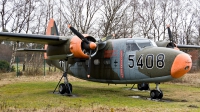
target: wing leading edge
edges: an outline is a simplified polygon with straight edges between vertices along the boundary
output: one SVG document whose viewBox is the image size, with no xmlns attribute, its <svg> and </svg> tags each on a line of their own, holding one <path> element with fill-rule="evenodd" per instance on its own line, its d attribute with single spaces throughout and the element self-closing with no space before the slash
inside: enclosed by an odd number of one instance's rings
<svg viewBox="0 0 200 112">
<path fill-rule="evenodd" d="M 42 35 L 28 34 L 12 33 L 4 32 L 0 32 L 0 40 L 11 41 L 22 42 L 35 43 L 42 44 L 57 45 L 64 43 L 69 39 L 67 38 L 62 36 L 46 35 Z"/>
<path fill-rule="evenodd" d="M 177 47 L 180 49 L 200 49 L 200 46 L 194 45 L 183 45 L 177 44 Z"/>
</svg>

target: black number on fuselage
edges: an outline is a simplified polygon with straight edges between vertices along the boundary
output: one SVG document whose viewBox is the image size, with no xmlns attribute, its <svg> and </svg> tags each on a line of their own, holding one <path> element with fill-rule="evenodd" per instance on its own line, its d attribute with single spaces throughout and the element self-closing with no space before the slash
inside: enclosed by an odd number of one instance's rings
<svg viewBox="0 0 200 112">
<path fill-rule="evenodd" d="M 165 61 L 165 55 L 163 54 L 158 54 L 157 57 L 157 67 L 161 69 L 162 68 L 163 68 L 165 64 L 164 59 Z"/>
<path fill-rule="evenodd" d="M 137 66 L 141 68 L 143 68 L 143 55 L 140 55 L 140 56 L 137 61 Z"/>
<path fill-rule="evenodd" d="M 133 62 L 131 63 L 133 64 L 129 64 L 129 67 L 132 68 L 134 67 L 134 58 L 133 60 L 134 56 L 135 55 L 129 55 L 129 61 Z"/>
<path fill-rule="evenodd" d="M 146 65 L 147 69 L 152 69 L 154 65 L 154 55 L 152 54 L 148 54 L 146 57 Z"/>
<path fill-rule="evenodd" d="M 137 61 L 137 67 L 140 67 L 142 70 L 145 63 L 146 68 L 148 69 L 152 69 L 154 67 L 154 63 L 155 63 L 157 68 L 161 69 L 164 68 L 165 64 L 164 59 L 165 61 L 165 55 L 161 53 L 157 55 L 156 58 L 156 62 L 154 62 L 154 55 L 152 54 L 147 54 L 145 58 L 145 62 L 144 64 L 143 61 L 143 54 L 141 54 L 139 58 L 135 61 Z M 130 62 L 128 66 L 131 68 L 135 67 L 134 66 L 134 56 L 136 55 L 129 55 L 129 60 L 131 63 L 130 65 Z"/>
</svg>

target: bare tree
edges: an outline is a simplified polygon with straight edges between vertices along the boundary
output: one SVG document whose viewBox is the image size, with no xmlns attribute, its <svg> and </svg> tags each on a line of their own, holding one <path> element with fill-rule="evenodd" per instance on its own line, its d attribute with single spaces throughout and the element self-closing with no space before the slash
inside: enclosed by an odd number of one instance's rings
<svg viewBox="0 0 200 112">
<path fill-rule="evenodd" d="M 28 33 L 30 24 L 30 21 L 34 18 L 31 18 L 35 15 L 32 15 L 32 13 L 34 9 L 34 8 L 33 4 L 36 3 L 35 1 L 31 0 L 23 1 L 15 0 L 11 6 L 13 7 L 14 11 L 12 13 L 12 17 L 11 15 L 12 19 L 13 23 L 12 22 L 11 32 L 15 32 L 20 33 L 23 31 L 24 33 Z M 12 57 L 10 61 L 10 62 L 11 67 L 10 65 L 11 68 L 15 60 L 16 50 L 18 46 L 19 43 L 17 42 L 11 42 L 12 48 Z M 11 17 L 7 16 L 5 17 L 9 18 Z M 24 43 L 20 43 L 21 45 Z M 8 19 L 3 18 L 6 20 Z M 23 45 L 26 46 L 26 44 Z M 4 21 L 3 19 L 2 21 Z"/>
<path fill-rule="evenodd" d="M 180 0 L 173 0 L 171 1 L 172 3 L 169 9 L 170 13 L 169 14 L 169 23 L 167 24 L 170 24 L 172 31 L 174 39 L 175 42 L 177 43 L 181 43 L 180 39 L 181 19 L 181 14 L 183 10 L 183 6 L 181 5 Z"/>
<path fill-rule="evenodd" d="M 122 21 L 122 18 L 125 16 L 127 8 L 128 8 L 128 5 L 125 3 L 128 1 L 124 0 L 102 0 L 101 3 L 102 7 L 101 8 L 101 14 L 99 26 L 99 30 L 98 28 L 99 34 L 101 36 L 106 36 L 111 34 L 114 33 L 118 35 L 119 31 L 121 27 L 120 26 L 120 21 Z M 126 19 L 125 17 L 124 19 Z"/>
<path fill-rule="evenodd" d="M 138 21 L 138 17 L 137 14 L 139 6 L 139 2 L 136 0 L 132 0 L 130 3 L 130 7 L 129 11 L 131 12 L 130 15 L 130 17 L 128 16 L 130 19 L 131 20 L 127 22 L 129 22 L 128 26 L 130 27 L 130 35 L 128 36 L 132 37 L 134 37 L 132 36 L 137 34 L 137 29 L 136 31 L 137 26 L 136 28 L 138 22 L 136 21 Z"/>
<path fill-rule="evenodd" d="M 143 1 L 143 3 L 140 3 L 140 8 L 138 12 L 138 21 L 139 25 L 138 25 L 141 33 L 144 38 L 150 38 L 150 34 L 149 36 L 151 30 L 153 26 L 152 22 L 153 23 L 151 20 L 155 20 L 154 18 L 155 8 L 156 4 L 155 6 L 155 2 L 151 2 L 153 3 L 151 5 L 148 1 L 144 0 L 146 1 Z"/>
<path fill-rule="evenodd" d="M 2 8 L 0 12 L 1 16 L 1 24 L 2 30 L 3 32 L 7 32 L 8 31 L 6 27 L 12 16 L 14 11 L 14 8 L 8 5 L 9 3 L 9 1 L 7 0 L 2 0 L 0 3 L 0 4 Z"/>
<path fill-rule="evenodd" d="M 189 11 L 191 10 L 187 10 L 184 15 L 183 13 L 181 19 L 182 17 L 182 19 L 181 23 L 183 32 L 184 33 L 183 37 L 184 41 L 183 44 L 192 44 L 191 41 L 191 39 L 193 31 L 192 27 L 194 24 L 194 13 L 193 13 L 190 15 L 187 14 L 192 12 Z"/>
<path fill-rule="evenodd" d="M 68 23 L 69 24 L 70 24 L 82 33 L 87 33 L 91 32 L 91 30 L 96 21 L 97 17 L 95 17 L 95 15 L 99 9 L 99 0 L 96 1 L 92 0 L 68 0 L 68 2 L 59 1 L 63 3 L 62 5 L 59 5 L 63 7 L 59 7 L 60 15 L 64 16 L 65 20 L 64 19 L 65 25 L 62 21 L 58 22 L 58 24 L 60 24 L 60 28 L 61 27 L 65 29 Z M 63 32 L 65 31 L 61 31 Z M 61 17 L 60 18 L 61 20 Z M 61 28 L 60 29 L 62 30 Z"/>
</svg>

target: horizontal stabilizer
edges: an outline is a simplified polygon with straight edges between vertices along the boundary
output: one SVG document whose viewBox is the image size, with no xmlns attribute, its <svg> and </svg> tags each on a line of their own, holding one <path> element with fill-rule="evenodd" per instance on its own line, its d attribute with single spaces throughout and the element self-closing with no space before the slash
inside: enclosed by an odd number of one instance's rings
<svg viewBox="0 0 200 112">
<path fill-rule="evenodd" d="M 46 50 L 44 49 L 27 49 L 21 48 L 23 49 L 17 49 L 17 52 L 46 52 Z"/>
<path fill-rule="evenodd" d="M 63 55 L 58 55 L 48 56 L 47 59 L 53 60 L 57 60 L 60 59 L 58 60 L 65 59 L 68 57 L 72 57 L 74 55 L 72 54 L 67 54 Z"/>
</svg>

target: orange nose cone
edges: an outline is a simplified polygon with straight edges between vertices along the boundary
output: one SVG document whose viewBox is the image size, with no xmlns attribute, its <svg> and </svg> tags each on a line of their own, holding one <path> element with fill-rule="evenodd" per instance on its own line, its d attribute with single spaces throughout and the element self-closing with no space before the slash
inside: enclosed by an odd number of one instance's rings
<svg viewBox="0 0 200 112">
<path fill-rule="evenodd" d="M 184 53 L 177 55 L 176 58 L 175 58 L 171 68 L 171 76 L 174 78 L 179 78 L 189 71 L 190 70 L 192 65 L 192 61 L 189 55 Z"/>
<path fill-rule="evenodd" d="M 90 42 L 90 49 L 94 50 L 95 49 L 97 45 L 93 42 Z"/>
</svg>

